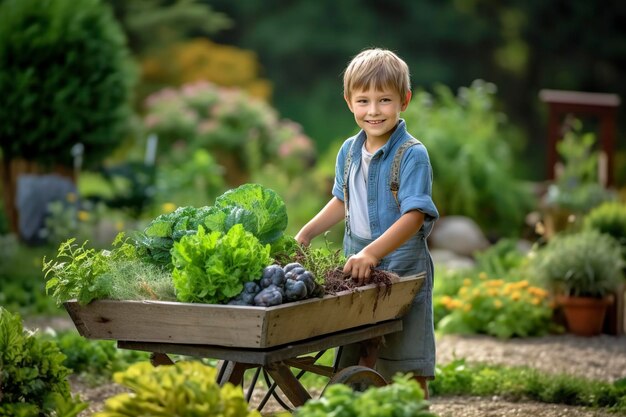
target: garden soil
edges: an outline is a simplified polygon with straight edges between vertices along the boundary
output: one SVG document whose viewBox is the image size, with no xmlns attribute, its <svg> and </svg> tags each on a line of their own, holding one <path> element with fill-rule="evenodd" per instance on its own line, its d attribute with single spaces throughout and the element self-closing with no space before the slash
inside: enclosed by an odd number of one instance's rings
<svg viewBox="0 0 626 417">
<path fill-rule="evenodd" d="M 503 340 L 482 336 L 442 336 L 437 339 L 438 361 L 443 364 L 458 358 L 465 358 L 468 362 L 533 367 L 543 372 L 555 374 L 562 373 L 610 382 L 626 377 L 626 336 L 613 336 L 605 335 L 588 338 L 569 335 L 560 335 L 536 338 Z M 442 417 L 493 417 L 516 416 L 551 417 L 615 417 L 612 413 L 584 408 L 525 401 L 513 401 L 495 396 L 486 398 L 464 397 L 435 397 L 431 399 L 431 411 Z M 114 384 L 107 384 L 91 387 L 79 378 L 72 378 L 71 383 L 73 392 L 81 395 L 82 399 L 90 403 L 90 408 L 81 414 L 81 417 L 91 416 L 95 411 L 102 409 L 105 399 L 125 390 Z M 263 411 L 266 416 L 282 409 L 274 402 L 270 401 Z M 259 400 L 253 398 L 252 403 Z"/>
</svg>

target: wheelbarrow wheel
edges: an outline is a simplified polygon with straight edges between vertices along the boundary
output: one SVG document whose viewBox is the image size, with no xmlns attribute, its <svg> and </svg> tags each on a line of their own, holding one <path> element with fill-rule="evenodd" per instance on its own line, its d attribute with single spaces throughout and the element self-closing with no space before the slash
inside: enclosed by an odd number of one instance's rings
<svg viewBox="0 0 626 417">
<path fill-rule="evenodd" d="M 331 385 L 340 383 L 348 386 L 355 391 L 361 392 L 372 386 L 377 387 L 381 387 L 387 385 L 387 382 L 379 373 L 372 369 L 364 366 L 349 366 L 334 374 L 332 378 L 329 381 L 325 389 Z"/>
</svg>

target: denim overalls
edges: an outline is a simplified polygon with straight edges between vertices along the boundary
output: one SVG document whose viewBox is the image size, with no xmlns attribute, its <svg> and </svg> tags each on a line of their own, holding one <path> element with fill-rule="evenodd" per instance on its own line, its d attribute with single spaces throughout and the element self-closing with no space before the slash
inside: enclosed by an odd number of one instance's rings
<svg viewBox="0 0 626 417">
<path fill-rule="evenodd" d="M 435 347 L 432 307 L 432 290 L 433 266 L 426 240 L 438 215 L 431 197 L 432 189 L 432 171 L 425 147 L 407 134 L 405 122 L 401 120 L 387 143 L 375 153 L 370 164 L 368 180 L 368 211 L 372 240 L 355 235 L 350 229 L 349 208 L 350 200 L 349 185 L 350 171 L 360 167 L 361 151 L 365 136 L 364 131 L 347 140 L 342 147 L 337 158 L 335 183 L 333 195 L 345 202 L 346 210 L 346 226 L 343 249 L 347 256 L 357 253 L 388 229 L 401 215 L 411 210 L 421 210 L 425 215 L 425 222 L 418 233 L 381 261 L 377 268 L 391 271 L 403 276 L 426 272 L 426 279 L 413 301 L 410 310 L 403 318 L 403 330 L 386 336 L 375 368 L 388 380 L 397 372 L 412 372 L 417 376 L 434 377 Z M 360 344 L 343 346 L 339 368 L 357 364 L 360 353 Z M 405 146 L 405 151 L 397 168 L 393 167 L 400 147 L 408 141 L 416 141 L 415 146 Z M 395 196 L 393 191 L 394 173 L 398 175 L 400 186 Z"/>
</svg>

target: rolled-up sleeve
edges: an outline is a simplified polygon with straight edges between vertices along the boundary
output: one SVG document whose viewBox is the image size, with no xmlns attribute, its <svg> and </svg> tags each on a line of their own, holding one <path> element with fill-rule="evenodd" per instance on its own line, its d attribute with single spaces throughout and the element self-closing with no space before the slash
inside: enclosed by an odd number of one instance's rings
<svg viewBox="0 0 626 417">
<path fill-rule="evenodd" d="M 412 146 L 407 150 L 402 162 L 400 172 L 400 188 L 398 194 L 398 199 L 400 203 L 400 210 L 402 215 L 413 210 L 419 210 L 425 214 L 425 222 L 433 222 L 440 216 L 432 198 L 432 185 L 433 175 L 431 166 L 426 148 L 422 145 Z"/>
</svg>

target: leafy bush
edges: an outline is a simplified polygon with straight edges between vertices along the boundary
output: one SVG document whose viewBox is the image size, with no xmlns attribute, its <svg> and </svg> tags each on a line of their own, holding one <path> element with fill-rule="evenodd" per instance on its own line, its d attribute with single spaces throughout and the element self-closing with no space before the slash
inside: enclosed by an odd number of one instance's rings
<svg viewBox="0 0 626 417">
<path fill-rule="evenodd" d="M 16 236 L 12 234 L 0 234 L 0 276 L 7 270 L 11 260 L 16 254 L 19 242 Z"/>
<path fill-rule="evenodd" d="M 448 313 L 437 323 L 437 329 L 443 333 L 477 334 L 481 333 L 503 338 L 539 336 L 548 333 L 554 326 L 552 322 L 552 311 L 547 291 L 541 288 L 530 285 L 528 281 L 524 280 L 513 282 L 506 282 L 501 279 L 490 279 L 486 274 L 482 273 L 477 283 L 467 277 L 463 285 L 455 296 L 444 295 L 435 299 L 435 305 L 444 307 Z"/>
<path fill-rule="evenodd" d="M 433 198 L 443 215 L 464 215 L 475 219 L 483 230 L 505 236 L 516 236 L 523 226 L 525 215 L 534 207 L 534 200 L 529 188 L 514 174 L 514 137 L 511 127 L 503 123 L 503 116 L 494 109 L 495 85 L 476 80 L 469 88 L 461 88 L 456 98 L 446 86 L 438 86 L 434 97 L 425 92 L 416 92 L 404 115 L 410 130 L 423 142 L 428 149 L 434 173 Z"/>
<path fill-rule="evenodd" d="M 73 417 L 88 406 L 71 397 L 69 387 L 66 378 L 71 371 L 63 365 L 65 357 L 59 350 L 55 343 L 39 338 L 34 334 L 24 331 L 20 316 L 12 314 L 0 306 L 0 415 L 49 415 Z"/>
<path fill-rule="evenodd" d="M 272 87 L 269 81 L 258 76 L 261 69 L 256 55 L 253 51 L 240 49 L 232 45 L 222 45 L 214 43 L 205 38 L 197 38 L 165 46 L 165 42 L 156 42 L 166 47 L 154 49 L 144 56 L 141 63 L 144 71 L 143 83 L 152 86 L 169 86 L 205 80 L 221 86 L 242 88 L 251 95 L 263 99 L 270 99 Z M 211 16 L 203 20 L 205 26 L 214 22 L 221 26 L 216 20 L 216 16 L 224 19 L 223 15 L 212 12 L 208 9 L 203 13 Z M 197 15 L 209 6 L 201 4 L 202 9 L 193 11 L 193 15 Z M 168 34 L 173 30 L 171 24 L 168 28 Z M 189 22 L 185 22 L 183 27 L 188 28 Z"/>
<path fill-rule="evenodd" d="M 556 179 L 549 187 L 543 202 L 547 208 L 557 208 L 564 209 L 577 214 L 585 213 L 603 202 L 612 199 L 612 194 L 600 184 L 598 178 L 598 153 L 592 150 L 596 140 L 594 133 L 582 133 L 582 125 L 579 121 L 575 121 L 572 127 L 557 144 L 557 150 L 562 160 L 562 171 L 558 174 Z"/>
<path fill-rule="evenodd" d="M 178 206 L 203 206 L 208 201 L 213 201 L 224 188 L 223 169 L 212 155 L 205 149 L 198 149 L 192 152 L 176 147 L 171 150 L 168 160 L 161 161 L 156 172 L 155 192 L 153 198 L 156 203 L 176 202 Z"/>
<path fill-rule="evenodd" d="M 583 221 L 583 227 L 586 229 L 596 230 L 609 235 L 619 241 L 622 246 L 626 246 L 626 205 L 619 202 L 605 202 L 591 210 L 585 217 Z"/>
<path fill-rule="evenodd" d="M 280 121 L 274 109 L 264 102 L 251 97 L 241 90 L 220 88 L 205 81 L 183 86 L 179 89 L 165 89 L 148 97 L 145 103 L 147 110 L 145 120 L 146 128 L 157 135 L 162 142 L 160 153 L 166 156 L 172 146 L 188 148 L 192 152 L 200 148 L 209 149 L 223 167 L 229 185 L 238 185 L 248 181 L 251 173 L 258 171 L 265 164 L 274 164 L 296 173 L 302 173 L 310 164 L 314 157 L 313 143 L 294 122 Z"/>
<path fill-rule="evenodd" d="M 623 278 L 622 271 L 623 263 L 621 245 L 609 235 L 600 233 L 594 230 L 586 230 L 580 232 L 557 235 L 544 246 L 538 250 L 529 267 L 537 277 L 557 292 L 567 295 L 594 297 L 601 297 L 613 291 Z"/>
<path fill-rule="evenodd" d="M 2 248 L 2 255 L 0 255 L 0 305 L 9 310 L 24 315 L 47 314 L 45 315 L 59 314 L 61 311 L 50 297 L 46 296 L 45 283 L 41 278 L 42 258 L 51 252 L 50 247 L 33 247 L 20 244 L 14 236 L 5 234 L 4 238 L 0 238 L 0 244 L 7 244 Z"/>
<path fill-rule="evenodd" d="M 228 383 L 221 388 L 216 381 L 216 370 L 198 362 L 186 362 L 182 361 L 170 366 L 153 367 L 150 363 L 144 362 L 133 365 L 124 372 L 114 374 L 114 381 L 130 389 L 133 393 L 124 393 L 108 399 L 102 412 L 96 413 L 95 417 L 145 417 L 157 415 L 177 416 L 197 416 L 261 417 L 257 411 L 248 411 L 248 405 L 244 400 L 242 388 Z"/>
<path fill-rule="evenodd" d="M 309 401 L 295 411 L 294 416 L 299 417 L 324 417 L 328 416 L 343 417 L 395 416 L 400 417 L 435 417 L 432 413 L 428 412 L 428 403 L 424 399 L 424 394 L 417 382 L 408 375 L 402 376 L 396 375 L 391 384 L 381 387 L 371 387 L 363 392 L 354 391 L 346 385 L 336 384 L 328 386 L 319 400 L 314 399 Z"/>
<path fill-rule="evenodd" d="M 63 365 L 70 369 L 73 373 L 83 375 L 93 380 L 94 383 L 100 380 L 108 380 L 115 372 L 119 372 L 127 369 L 129 365 L 137 362 L 149 360 L 149 353 L 131 350 L 117 349 L 115 341 L 103 340 L 91 340 L 83 337 L 74 331 L 50 336 L 46 334 L 42 337 L 55 339 L 60 351 L 66 356 Z"/>
<path fill-rule="evenodd" d="M 502 277 L 522 267 L 525 262 L 526 258 L 525 254 L 518 248 L 516 239 L 508 238 L 504 238 L 482 251 L 477 252 L 473 255 L 476 261 L 476 268 L 489 276 L 496 277 Z"/>
<path fill-rule="evenodd" d="M 136 76 L 123 34 L 107 5 L 99 0 L 63 0 L 42 2 L 38 0 L 7 0 L 0 3 L 0 92 L 0 146 L 6 159 L 21 157 L 44 163 L 72 166 L 73 160 L 69 149 L 80 141 L 84 146 L 85 161 L 99 161 L 119 144 L 129 130 L 129 121 L 132 115 L 130 104 L 131 93 Z"/>
</svg>

